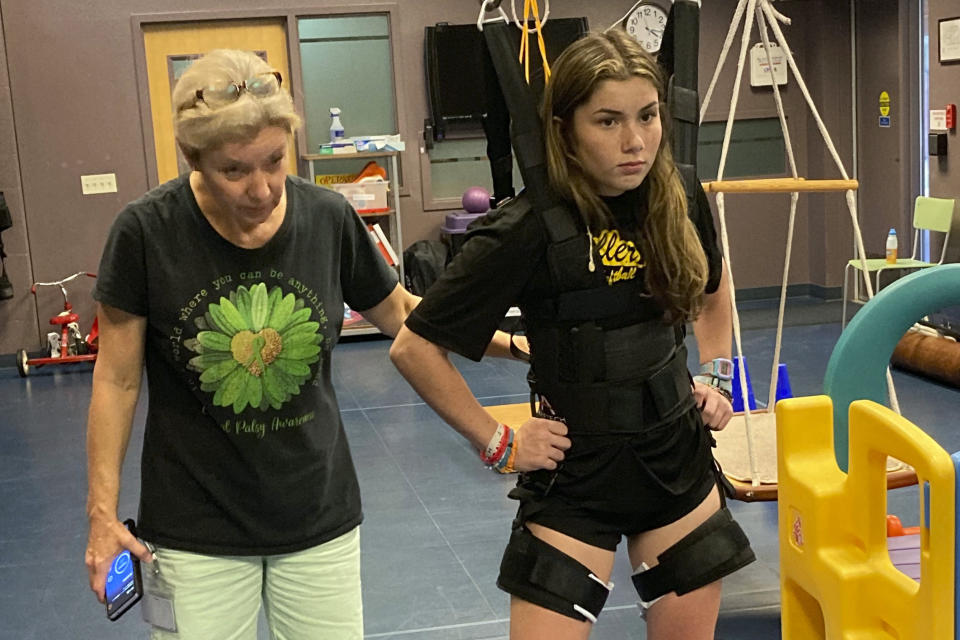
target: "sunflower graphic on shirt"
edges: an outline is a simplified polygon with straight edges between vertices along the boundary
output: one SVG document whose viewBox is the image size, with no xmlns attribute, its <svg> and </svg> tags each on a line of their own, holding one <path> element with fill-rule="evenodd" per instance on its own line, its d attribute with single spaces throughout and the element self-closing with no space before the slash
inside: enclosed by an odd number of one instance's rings
<svg viewBox="0 0 960 640">
<path fill-rule="evenodd" d="M 310 365 L 319 360 L 323 336 L 319 331 L 320 323 L 311 319 L 312 309 L 292 293 L 284 294 L 278 285 L 268 291 L 265 283 L 261 282 L 248 288 L 242 285 L 225 297 L 209 305 L 203 315 L 194 319 L 199 331 L 196 338 L 183 342 L 186 348 L 197 354 L 189 360 L 187 368 L 199 372 L 200 390 L 213 394 L 212 401 L 215 406 L 232 407 L 234 414 L 240 414 L 247 406 L 265 411 L 269 408 L 277 410 L 294 395 L 298 395 L 303 385 L 312 375 Z"/>
</svg>

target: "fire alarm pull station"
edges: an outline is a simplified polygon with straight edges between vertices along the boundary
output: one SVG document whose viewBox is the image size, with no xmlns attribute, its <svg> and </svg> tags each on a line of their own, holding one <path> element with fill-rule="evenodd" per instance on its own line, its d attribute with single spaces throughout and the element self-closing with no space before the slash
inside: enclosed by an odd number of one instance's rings
<svg viewBox="0 0 960 640">
<path fill-rule="evenodd" d="M 949 104 L 945 106 L 946 116 L 946 128 L 949 130 L 954 130 L 956 126 L 956 113 L 957 109 L 955 104 Z"/>
</svg>

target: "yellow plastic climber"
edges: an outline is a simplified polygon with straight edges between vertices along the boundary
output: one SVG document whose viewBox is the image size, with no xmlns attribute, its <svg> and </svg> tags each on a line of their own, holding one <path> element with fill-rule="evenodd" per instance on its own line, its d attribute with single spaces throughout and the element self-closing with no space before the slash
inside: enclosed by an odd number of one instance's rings
<svg viewBox="0 0 960 640">
<path fill-rule="evenodd" d="M 851 403 L 849 414 L 849 474 L 838 468 L 834 453 L 832 403 L 827 395 L 783 400 L 776 405 L 778 446 L 780 559 L 782 606 L 782 635 L 785 640 L 863 640 L 867 638 L 907 640 L 954 640 L 956 478 L 954 464 L 949 454 L 917 426 L 883 406 L 865 399 Z M 921 513 L 929 513 L 929 519 L 921 525 L 921 579 L 919 583 L 895 569 L 889 557 L 886 534 L 886 462 L 888 454 L 915 467 L 922 487 L 929 482 L 929 493 L 921 492 Z"/>
</svg>

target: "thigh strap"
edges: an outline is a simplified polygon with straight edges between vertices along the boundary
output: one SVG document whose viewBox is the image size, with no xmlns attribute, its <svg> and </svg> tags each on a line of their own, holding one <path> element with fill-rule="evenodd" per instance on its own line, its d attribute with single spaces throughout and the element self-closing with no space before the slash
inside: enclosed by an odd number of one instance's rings
<svg viewBox="0 0 960 640">
<path fill-rule="evenodd" d="M 595 622 L 613 586 L 594 575 L 588 567 L 532 534 L 525 526 L 514 531 L 504 554 L 497 583 L 500 588 L 527 601 L 575 619 Z"/>
<path fill-rule="evenodd" d="M 670 592 L 682 595 L 709 584 L 733 572 L 755 560 L 755 555 L 746 536 L 727 508 L 722 508 L 686 536 L 658 556 L 658 564 L 648 569 L 642 569 L 631 577 L 642 601 L 649 603 Z"/>
</svg>

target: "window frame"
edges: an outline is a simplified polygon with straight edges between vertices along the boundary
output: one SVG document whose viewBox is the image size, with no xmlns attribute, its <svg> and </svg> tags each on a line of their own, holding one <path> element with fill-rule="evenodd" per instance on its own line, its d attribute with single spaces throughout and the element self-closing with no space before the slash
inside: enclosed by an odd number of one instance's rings
<svg viewBox="0 0 960 640">
<path fill-rule="evenodd" d="M 291 73 L 296 80 L 298 90 L 294 95 L 294 103 L 299 113 L 305 113 L 303 89 L 303 70 L 300 49 L 299 21 L 303 19 L 341 17 L 367 17 L 371 15 L 385 15 L 387 19 L 387 29 L 391 59 L 391 93 L 395 98 L 395 131 L 409 144 L 403 133 L 403 124 L 406 120 L 406 91 L 402 73 L 401 48 L 398 41 L 398 34 L 402 34 L 399 7 L 395 1 L 362 6 L 335 6 L 299 8 L 287 13 L 288 44 Z M 307 143 L 306 124 L 296 131 L 296 141 L 298 149 L 298 173 L 306 176 L 308 168 L 303 156 L 310 153 Z M 398 155 L 398 179 L 400 186 L 400 196 L 410 196 L 409 185 L 403 166 L 408 149 Z"/>
</svg>

